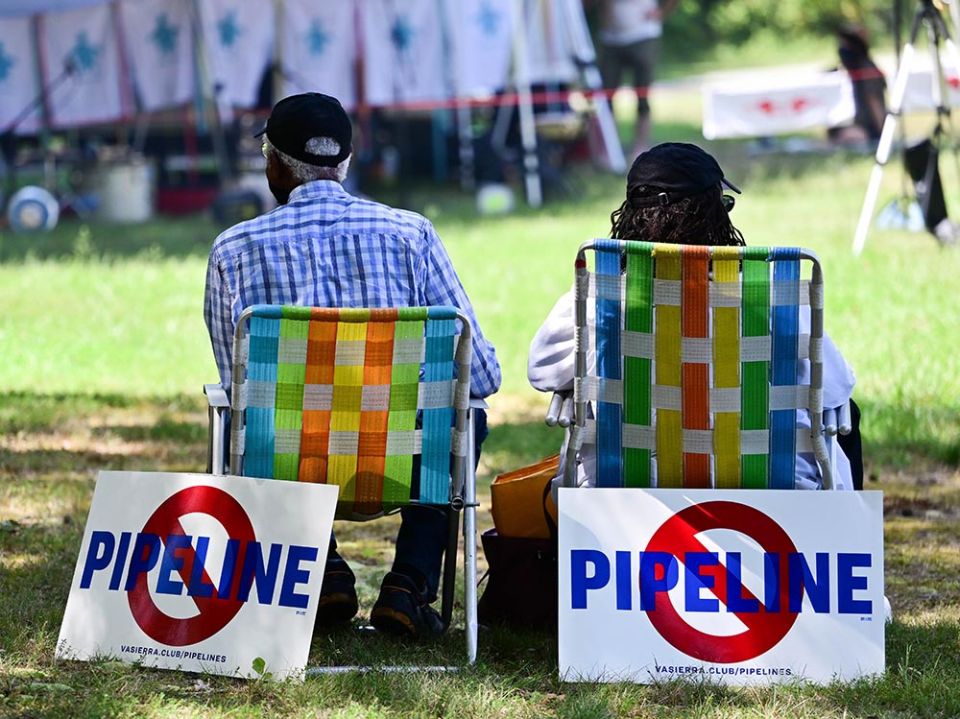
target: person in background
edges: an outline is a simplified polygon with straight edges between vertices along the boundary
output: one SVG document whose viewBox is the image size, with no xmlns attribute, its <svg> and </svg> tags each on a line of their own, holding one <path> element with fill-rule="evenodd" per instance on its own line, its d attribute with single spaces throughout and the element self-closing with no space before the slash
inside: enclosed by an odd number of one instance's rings
<svg viewBox="0 0 960 719">
<path fill-rule="evenodd" d="M 678 0 L 589 0 L 600 3 L 599 14 L 600 21 L 599 34 L 601 49 L 600 67 L 605 89 L 615 90 L 622 84 L 625 74 L 629 75 L 632 86 L 637 89 L 637 111 L 632 152 L 633 157 L 649 148 L 651 129 L 651 119 L 648 93 L 654 79 L 655 68 L 659 58 L 663 21 L 676 7 Z"/>
<path fill-rule="evenodd" d="M 886 114 L 885 90 L 886 86 L 884 75 L 871 57 L 866 29 L 857 25 L 843 25 L 837 30 L 838 52 L 842 67 L 850 76 L 853 88 L 855 112 L 853 124 L 843 127 L 831 128 L 828 133 L 829 139 L 838 144 L 860 144 L 875 143 L 879 140 Z"/>
<path fill-rule="evenodd" d="M 481 331 L 470 302 L 447 253 L 432 224 L 423 216 L 352 196 L 343 187 L 352 155 L 352 126 L 338 99 L 317 92 L 288 97 L 277 103 L 261 133 L 269 187 L 279 206 L 273 211 L 225 230 L 214 242 L 208 261 L 204 314 L 223 388 L 230 389 L 233 336 L 242 309 L 259 303 L 327 307 L 393 307 L 445 305 L 458 307 L 469 319 L 472 327 L 472 395 L 483 398 L 497 392 L 502 377 L 494 348 Z M 392 570 L 385 577 L 370 616 L 373 626 L 383 632 L 411 638 L 443 632 L 441 617 L 430 605 L 436 599 L 448 526 L 446 514 L 426 507 L 404 507 Z M 317 612 L 318 627 L 349 621 L 358 611 L 355 576 L 331 542 Z M 477 452 L 486 434 L 486 415 L 476 412 Z"/>
<path fill-rule="evenodd" d="M 729 213 L 733 206 L 733 197 L 724 193 L 724 187 L 740 192 L 725 177 L 717 161 L 696 145 L 684 143 L 663 143 L 638 156 L 628 174 L 625 200 L 611 215 L 611 239 L 718 246 L 741 246 L 745 244 L 742 233 L 732 224 Z M 528 379 L 535 389 L 546 392 L 571 390 L 574 382 L 575 341 L 574 294 L 572 290 L 561 296 L 531 342 L 528 361 Z M 850 401 L 855 379 L 853 372 L 829 337 L 823 336 L 823 407 L 839 407 Z M 834 470 L 834 482 L 839 489 L 862 489 L 862 465 L 859 431 L 859 411 L 851 400 L 852 433 L 841 439 Z M 801 453 L 797 455 L 795 484 L 797 488 L 815 489 L 820 486 L 819 469 L 812 454 Z M 583 445 L 577 477 L 579 485 L 594 486 L 596 468 L 595 445 Z M 810 384 L 810 362 L 802 359 L 798 364 L 797 385 Z M 801 335 L 810 333 L 810 307 L 801 305 L 799 321 Z M 595 373 L 596 357 L 591 338 L 587 355 L 588 372 Z M 810 428 L 810 419 L 805 412 L 798 412 L 797 427 Z M 594 325 L 595 303 L 587 303 L 588 325 Z M 562 478 L 564 469 L 562 463 L 558 475 Z M 565 456 L 565 447 L 560 454 L 562 461 Z"/>
</svg>

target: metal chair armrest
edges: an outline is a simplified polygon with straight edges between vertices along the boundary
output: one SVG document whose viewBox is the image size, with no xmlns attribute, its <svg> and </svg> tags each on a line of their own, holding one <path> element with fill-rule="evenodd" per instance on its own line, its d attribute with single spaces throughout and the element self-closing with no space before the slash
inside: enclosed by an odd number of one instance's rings
<svg viewBox="0 0 960 719">
<path fill-rule="evenodd" d="M 845 404 L 838 408 L 838 430 L 841 435 L 847 435 L 851 433 L 852 429 L 851 408 L 849 400 Z"/>
<path fill-rule="evenodd" d="M 208 406 L 216 408 L 229 408 L 229 403 L 226 392 L 221 385 L 217 384 L 205 384 L 203 388 L 205 394 L 207 398 Z"/>
<path fill-rule="evenodd" d="M 835 436 L 837 433 L 837 410 L 834 408 L 827 408 L 823 410 L 823 425 L 824 433 L 829 437 Z"/>
<path fill-rule="evenodd" d="M 574 408 L 572 390 L 554 391 L 545 419 L 545 423 L 549 426 L 559 426 L 563 428 L 568 428 L 573 422 L 573 416 Z"/>
<path fill-rule="evenodd" d="M 225 450 L 227 440 L 225 416 L 229 408 L 229 402 L 225 391 L 220 384 L 204 384 L 204 391 L 208 404 L 208 437 L 207 472 L 216 475 L 223 475 Z"/>
</svg>

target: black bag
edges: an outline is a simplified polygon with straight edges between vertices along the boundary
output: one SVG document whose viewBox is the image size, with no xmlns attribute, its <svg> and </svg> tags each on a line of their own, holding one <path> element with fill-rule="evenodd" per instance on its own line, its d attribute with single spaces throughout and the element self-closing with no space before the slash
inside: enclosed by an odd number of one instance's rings
<svg viewBox="0 0 960 719">
<path fill-rule="evenodd" d="M 546 508 L 546 499 L 551 490 L 551 483 L 547 482 L 543 496 L 544 512 L 551 535 L 549 539 L 511 537 L 500 536 L 494 528 L 484 532 L 481 537 L 483 550 L 489 567 L 486 577 L 486 586 L 478 604 L 478 619 L 484 624 L 501 624 L 519 627 L 556 630 L 558 618 L 558 597 L 557 538 L 556 525 Z"/>
<path fill-rule="evenodd" d="M 926 139 L 904 149 L 904 160 L 908 173 L 913 181 L 927 230 L 936 236 L 935 230 L 938 224 L 948 216 L 938 165 L 939 152 L 937 147 L 931 139 Z"/>
</svg>

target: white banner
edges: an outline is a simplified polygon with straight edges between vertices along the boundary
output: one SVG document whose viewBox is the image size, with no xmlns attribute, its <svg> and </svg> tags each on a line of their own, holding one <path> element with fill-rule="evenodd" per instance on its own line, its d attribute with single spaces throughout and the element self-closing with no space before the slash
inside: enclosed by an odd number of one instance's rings
<svg viewBox="0 0 960 719">
<path fill-rule="evenodd" d="M 302 678 L 308 656 L 338 491 L 338 486 L 233 477 L 165 473 L 101 472 L 98 479 L 57 644 L 57 658 L 85 660 L 104 656 L 152 667 L 246 677 Z"/>
<path fill-rule="evenodd" d="M 746 87 L 741 83 L 707 84 L 703 90 L 703 135 L 707 139 L 768 136 L 811 129 L 843 125 L 852 122 L 855 110 L 851 82 L 846 74 L 840 72 L 800 78 L 781 78 L 766 85 L 753 83 Z"/>
<path fill-rule="evenodd" d="M 561 677 L 568 681 L 631 681 L 647 683 L 683 678 L 730 684 L 764 684 L 802 680 L 821 683 L 881 674 L 885 667 L 882 493 L 754 490 L 560 489 L 559 494 L 559 662 Z"/>
<path fill-rule="evenodd" d="M 566 21 L 561 4 L 553 0 L 534 0 L 525 4 L 527 8 L 527 30 L 528 78 L 531 83 L 547 83 L 570 82 L 576 78 L 576 67 L 573 60 L 574 54 Z"/>
<path fill-rule="evenodd" d="M 458 95 L 467 96 L 488 94 L 506 87 L 509 83 L 509 73 L 512 64 L 515 0 L 446 0 L 447 16 L 450 20 L 451 42 L 454 49 L 454 84 Z"/>
<path fill-rule="evenodd" d="M 442 0 L 362 0 L 361 9 L 366 101 L 373 105 L 387 105 L 397 103 L 441 101 L 448 98 L 448 62 L 444 51 L 443 30 L 440 11 Z"/>
<path fill-rule="evenodd" d="M 34 35 L 31 17 L 0 20 L 0 97 L 4 98 L 0 104 L 0 132 L 4 132 L 38 96 L 39 90 L 33 41 Z M 15 130 L 20 133 L 31 133 L 36 131 L 41 121 L 40 107 L 31 112 Z"/>
<path fill-rule="evenodd" d="M 148 111 L 158 110 L 187 103 L 193 98 L 195 89 L 194 46 L 191 18 L 192 0 L 125 0 L 120 7 L 125 44 L 130 58 L 135 84 L 144 109 Z"/>
<path fill-rule="evenodd" d="M 283 24 L 280 46 L 283 88 L 277 99 L 288 95 L 305 92 L 320 92 L 336 97 L 348 111 L 356 107 L 356 7 L 353 0 L 339 0 L 335 2 L 319 3 L 314 0 L 285 0 L 283 7 Z"/>
<path fill-rule="evenodd" d="M 228 112 L 231 107 L 253 107 L 256 103 L 264 71 L 271 62 L 275 20 L 274 3 L 261 0 L 203 0 L 199 4 L 201 11 L 204 43 L 209 81 L 213 95 L 222 111 Z"/>
<path fill-rule="evenodd" d="M 909 74 L 903 104 L 903 111 L 936 110 L 934 99 L 934 80 L 935 76 L 932 70 L 928 68 L 919 68 Z M 944 63 L 943 68 L 946 99 L 945 105 L 949 108 L 955 108 L 960 107 L 960 76 L 949 64 Z M 888 88 L 888 104 L 890 101 L 890 92 Z"/>
<path fill-rule="evenodd" d="M 71 70 L 69 77 L 52 92 L 48 98 L 52 125 L 62 127 L 113 121 L 123 116 L 126 109 L 122 89 L 121 66 L 116 32 L 110 5 L 99 5 L 85 9 L 41 15 L 40 50 L 44 68 L 44 82 L 49 85 L 67 69 Z"/>
</svg>

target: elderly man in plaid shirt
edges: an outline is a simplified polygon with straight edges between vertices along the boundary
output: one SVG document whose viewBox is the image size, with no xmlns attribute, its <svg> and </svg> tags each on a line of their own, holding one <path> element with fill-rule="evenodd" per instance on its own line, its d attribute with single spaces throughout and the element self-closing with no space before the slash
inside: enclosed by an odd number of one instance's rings
<svg viewBox="0 0 960 719">
<path fill-rule="evenodd" d="M 496 393 L 502 377 L 494 348 L 481 332 L 469 299 L 432 224 L 422 216 L 352 196 L 342 187 L 351 157 L 352 127 L 338 100 L 317 92 L 287 97 L 275 106 L 262 133 L 267 179 L 280 207 L 269 213 L 226 230 L 214 242 L 208 265 L 204 313 L 223 387 L 230 388 L 232 340 L 237 319 L 244 308 L 257 303 L 341 307 L 384 307 L 453 305 L 470 317 L 473 333 L 472 391 L 478 398 Z M 429 604 L 436 599 L 447 528 L 445 515 L 426 508 L 404 508 L 393 567 L 385 577 L 370 619 L 380 631 L 414 637 L 444 631 L 439 615 Z M 318 610 L 318 627 L 348 621 L 358 612 L 355 578 L 332 539 Z M 486 433 L 486 417 L 481 410 L 477 415 L 478 447 Z"/>
</svg>

